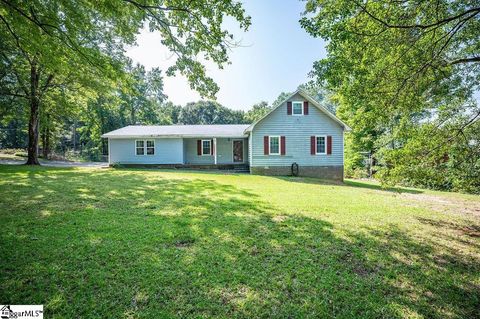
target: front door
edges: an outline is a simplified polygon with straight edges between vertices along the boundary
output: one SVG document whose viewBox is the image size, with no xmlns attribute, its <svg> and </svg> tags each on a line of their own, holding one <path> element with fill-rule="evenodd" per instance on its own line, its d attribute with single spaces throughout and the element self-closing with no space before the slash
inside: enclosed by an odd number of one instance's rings
<svg viewBox="0 0 480 319">
<path fill-rule="evenodd" d="M 233 143 L 233 161 L 236 162 L 243 162 L 243 140 L 234 140 Z"/>
</svg>

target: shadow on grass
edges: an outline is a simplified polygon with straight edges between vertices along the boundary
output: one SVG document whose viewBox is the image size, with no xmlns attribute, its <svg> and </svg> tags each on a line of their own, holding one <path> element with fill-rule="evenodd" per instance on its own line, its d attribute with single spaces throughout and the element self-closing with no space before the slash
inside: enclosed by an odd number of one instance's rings
<svg viewBox="0 0 480 319">
<path fill-rule="evenodd" d="M 345 185 L 353 187 L 365 188 L 370 189 L 386 191 L 400 193 L 420 194 L 424 192 L 421 190 L 403 187 L 381 187 L 383 186 L 377 184 L 373 184 L 369 182 L 360 181 L 356 180 L 345 180 L 344 183 Z"/>
<path fill-rule="evenodd" d="M 0 204 L 2 230 L 0 237 L 3 252 L 0 264 L 1 300 L 8 303 L 44 303 L 48 316 L 73 317 L 80 315 L 107 317 L 303 317 L 392 318 L 412 316 L 435 318 L 458 317 L 478 317 L 480 293 L 475 279 L 480 269 L 478 261 L 449 248 L 440 251 L 435 239 L 421 241 L 394 225 L 384 229 L 338 230 L 330 222 L 298 215 L 285 215 L 270 203 L 261 201 L 256 193 L 205 178 L 174 176 L 167 178 L 146 171 L 88 171 L 65 169 L 22 168 L 20 172 L 9 170 L 2 172 L 9 182 L 0 184 L 3 199 Z"/>
<path fill-rule="evenodd" d="M 370 182 L 358 180 L 344 180 L 343 182 L 324 179 L 303 177 L 283 176 L 275 176 L 275 178 L 285 181 L 299 183 L 319 185 L 345 186 L 359 188 L 363 188 L 375 190 L 385 191 L 398 193 L 402 193 L 419 194 L 424 192 L 421 190 L 403 187 L 382 187 L 381 185 Z"/>
</svg>

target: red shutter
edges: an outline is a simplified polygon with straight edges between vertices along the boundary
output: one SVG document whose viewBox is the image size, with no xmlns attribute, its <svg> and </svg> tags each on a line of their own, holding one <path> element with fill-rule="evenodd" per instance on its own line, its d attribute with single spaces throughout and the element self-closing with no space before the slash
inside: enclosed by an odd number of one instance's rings
<svg viewBox="0 0 480 319">
<path fill-rule="evenodd" d="M 327 153 L 328 155 L 332 154 L 332 136 L 327 136 Z"/>
<path fill-rule="evenodd" d="M 308 115 L 309 113 L 309 106 L 308 101 L 304 101 L 303 108 L 304 106 L 304 115 Z"/>
<path fill-rule="evenodd" d="M 197 155 L 202 155 L 202 149 L 201 149 L 202 147 L 201 142 L 202 144 L 201 140 L 197 140 Z"/>
<path fill-rule="evenodd" d="M 292 115 L 292 102 L 287 102 L 287 115 Z"/>
<path fill-rule="evenodd" d="M 281 136 L 281 145 L 280 143 L 281 151 L 281 155 L 285 155 L 286 153 L 286 143 L 285 136 Z"/>
<path fill-rule="evenodd" d="M 316 138 L 315 136 L 311 136 L 311 155 L 315 155 L 316 153 Z"/>
<path fill-rule="evenodd" d="M 268 136 L 264 136 L 264 155 L 269 155 L 269 138 Z"/>
<path fill-rule="evenodd" d="M 214 141 L 212 138 L 211 143 L 211 155 L 214 155 Z"/>
</svg>

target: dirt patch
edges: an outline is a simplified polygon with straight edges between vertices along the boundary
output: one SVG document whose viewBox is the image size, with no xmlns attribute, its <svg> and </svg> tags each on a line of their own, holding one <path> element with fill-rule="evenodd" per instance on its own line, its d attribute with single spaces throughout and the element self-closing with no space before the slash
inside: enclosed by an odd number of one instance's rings
<svg viewBox="0 0 480 319">
<path fill-rule="evenodd" d="M 399 196 L 408 200 L 411 205 L 418 207 L 425 207 L 435 211 L 446 213 L 451 213 L 468 215 L 472 215 L 480 218 L 480 200 L 477 202 L 459 199 L 447 198 L 435 195 L 403 193 Z"/>
<path fill-rule="evenodd" d="M 272 221 L 279 223 L 282 222 L 286 221 L 289 217 L 284 215 L 277 215 L 273 217 L 272 216 Z"/>
<path fill-rule="evenodd" d="M 194 244 L 195 240 L 193 239 L 181 239 L 183 240 L 179 240 L 175 241 L 174 246 L 178 249 L 184 249 L 188 248 Z"/>
<path fill-rule="evenodd" d="M 417 218 L 420 222 L 436 227 L 436 228 L 454 231 L 457 235 L 462 236 L 466 236 L 478 238 L 480 237 L 480 226 L 474 225 L 463 225 L 451 222 L 446 221 L 442 221 L 425 218 Z"/>
</svg>

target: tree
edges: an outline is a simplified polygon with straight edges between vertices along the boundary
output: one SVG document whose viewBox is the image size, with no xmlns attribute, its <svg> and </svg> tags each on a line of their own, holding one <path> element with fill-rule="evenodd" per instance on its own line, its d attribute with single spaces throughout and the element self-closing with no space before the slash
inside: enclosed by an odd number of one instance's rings
<svg viewBox="0 0 480 319">
<path fill-rule="evenodd" d="M 289 96 L 293 93 L 291 92 L 281 92 L 277 98 L 272 102 L 272 107 L 274 107 L 278 106 L 278 105 L 286 100 L 288 96 Z"/>
<path fill-rule="evenodd" d="M 243 112 L 239 111 L 235 111 L 227 108 L 214 101 L 201 101 L 197 102 L 193 102 L 189 103 L 184 107 L 181 110 L 179 117 L 179 123 L 186 124 L 242 124 L 244 121 L 243 116 Z"/>
<path fill-rule="evenodd" d="M 325 88 L 322 83 L 318 83 L 314 81 L 310 81 L 300 85 L 296 88 L 302 90 L 306 92 L 309 96 L 321 104 L 329 110 L 334 114 L 336 113 L 336 105 L 334 101 L 334 97 L 332 92 Z M 272 103 L 272 107 L 275 107 L 286 100 L 293 92 L 281 92 L 274 102 Z"/>
<path fill-rule="evenodd" d="M 169 101 L 165 103 L 164 103 L 159 110 L 159 113 L 160 123 L 167 124 L 176 124 L 180 123 L 180 116 L 182 108 L 180 105 L 176 105 Z"/>
<path fill-rule="evenodd" d="M 313 81 L 311 81 L 304 84 L 301 84 L 298 88 L 303 90 L 311 97 L 334 114 L 336 113 L 336 104 L 334 100 L 335 98 L 332 92 L 331 92 L 324 87 Z"/>
<path fill-rule="evenodd" d="M 221 67 L 228 62 L 227 50 L 234 45 L 233 36 L 221 26 L 225 16 L 231 16 L 239 22 L 241 29 L 246 30 L 250 24 L 250 19 L 245 13 L 240 3 L 235 3 L 231 0 L 205 0 L 186 2 L 178 0 L 165 2 L 161 0 L 145 2 L 138 2 L 133 0 L 97 2 L 93 5 L 87 2 L 80 2 L 72 0 L 62 0 L 51 3 L 40 0 L 24 1 L 4 0 L 0 7 L 0 35 L 2 63 L 7 64 L 10 71 L 7 77 L 2 75 L 1 94 L 24 99 L 30 109 L 28 157 L 27 164 L 38 164 L 37 152 L 40 107 L 49 90 L 57 86 L 74 84 L 91 87 L 100 90 L 106 80 L 116 82 L 121 80 L 124 46 L 133 44 L 137 33 L 147 22 L 150 30 L 159 32 L 162 36 L 162 42 L 176 57 L 176 63 L 166 71 L 171 76 L 178 71 L 187 77 L 191 86 L 205 96 L 213 96 L 218 90 L 217 85 L 206 74 L 205 67 L 196 59 L 201 54 L 206 60 L 211 60 Z"/>
<path fill-rule="evenodd" d="M 251 109 L 245 113 L 245 122 L 249 123 L 253 123 L 260 119 L 268 113 L 271 109 L 267 102 L 263 101 L 253 105 Z"/>
<path fill-rule="evenodd" d="M 146 124 L 154 124 L 158 122 L 158 111 L 157 110 L 167 97 L 163 92 L 163 78 L 159 69 L 155 68 L 147 73 L 143 66 L 138 64 L 134 66 L 128 65 L 127 72 L 127 79 L 120 91 L 120 97 L 122 101 L 122 109 L 128 113 L 128 119 L 125 119 L 125 125 L 134 125 L 139 123 Z"/>
<path fill-rule="evenodd" d="M 441 129 L 445 138 L 436 140 L 440 144 L 449 144 L 464 134 L 466 129 L 477 122 L 480 116 L 478 105 L 472 101 L 473 92 L 478 91 L 480 68 L 478 32 L 480 25 L 480 3 L 476 1 L 400 1 L 344 1 L 322 0 L 306 2 L 306 14 L 301 20 L 301 24 L 311 35 L 328 40 L 328 57 L 315 63 L 312 74 L 316 81 L 331 91 L 339 105 L 337 114 L 353 128 L 350 145 L 356 152 L 363 151 L 370 152 L 382 165 L 382 170 L 393 170 L 392 161 L 382 163 L 381 159 L 387 159 L 389 152 L 398 154 L 411 143 L 416 143 L 431 124 Z M 419 159 L 410 158 L 412 165 L 420 164 Z M 414 127 L 426 126 L 416 133 Z M 406 151 L 404 155 L 409 156 L 411 152 Z M 393 175 L 386 172 L 383 176 Z"/>
</svg>

